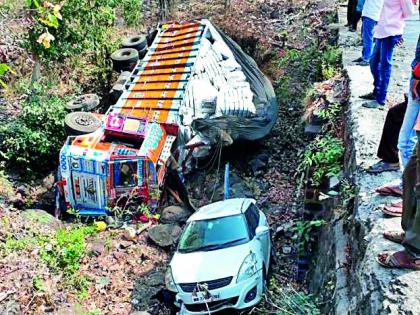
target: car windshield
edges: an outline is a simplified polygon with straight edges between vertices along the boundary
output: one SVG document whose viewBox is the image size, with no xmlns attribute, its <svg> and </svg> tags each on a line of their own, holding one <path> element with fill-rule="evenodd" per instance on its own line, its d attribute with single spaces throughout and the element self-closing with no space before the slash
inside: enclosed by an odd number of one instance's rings
<svg viewBox="0 0 420 315">
<path fill-rule="evenodd" d="M 206 220 L 193 221 L 188 224 L 180 240 L 178 250 L 179 252 L 183 253 L 199 251 L 208 251 L 239 245 L 248 242 L 249 239 L 248 232 L 243 215 L 234 215 L 225 217 Z"/>
</svg>

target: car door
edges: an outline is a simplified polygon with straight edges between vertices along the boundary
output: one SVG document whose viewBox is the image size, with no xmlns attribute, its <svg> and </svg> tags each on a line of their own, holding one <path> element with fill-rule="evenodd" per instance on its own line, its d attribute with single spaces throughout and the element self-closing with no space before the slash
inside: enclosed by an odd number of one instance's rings
<svg viewBox="0 0 420 315">
<path fill-rule="evenodd" d="M 258 226 L 268 226 L 266 219 L 263 213 L 261 213 L 255 205 L 251 204 L 245 212 L 245 216 L 249 226 L 252 238 L 255 238 L 255 232 Z M 265 263 L 266 268 L 268 268 L 269 262 L 269 257 L 271 248 L 270 247 L 270 240 L 269 233 L 266 233 L 263 237 L 255 241 L 260 243 L 263 259 Z"/>
</svg>

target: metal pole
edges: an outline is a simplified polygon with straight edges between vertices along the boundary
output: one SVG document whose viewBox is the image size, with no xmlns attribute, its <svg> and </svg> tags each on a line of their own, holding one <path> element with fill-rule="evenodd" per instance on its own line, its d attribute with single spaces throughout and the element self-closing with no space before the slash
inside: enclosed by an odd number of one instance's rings
<svg viewBox="0 0 420 315">
<path fill-rule="evenodd" d="M 229 164 L 228 162 L 225 166 L 224 186 L 224 198 L 225 200 L 229 199 L 230 195 L 229 188 Z"/>
</svg>

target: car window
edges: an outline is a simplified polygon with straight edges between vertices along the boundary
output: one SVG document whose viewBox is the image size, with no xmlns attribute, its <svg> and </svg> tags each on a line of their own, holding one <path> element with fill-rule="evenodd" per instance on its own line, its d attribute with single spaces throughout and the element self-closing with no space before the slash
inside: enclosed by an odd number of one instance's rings
<svg viewBox="0 0 420 315">
<path fill-rule="evenodd" d="M 251 236 L 254 237 L 255 235 L 255 231 L 259 224 L 259 215 L 260 217 L 259 211 L 255 205 L 253 204 L 252 203 L 246 211 L 245 210 L 245 215 L 248 225 L 250 229 Z"/>
<path fill-rule="evenodd" d="M 192 221 L 187 225 L 183 234 L 181 237 L 178 248 L 180 252 L 190 252 L 204 250 L 211 250 L 238 245 L 249 241 L 247 227 L 243 215 L 237 215 L 225 217 L 206 220 Z"/>
</svg>

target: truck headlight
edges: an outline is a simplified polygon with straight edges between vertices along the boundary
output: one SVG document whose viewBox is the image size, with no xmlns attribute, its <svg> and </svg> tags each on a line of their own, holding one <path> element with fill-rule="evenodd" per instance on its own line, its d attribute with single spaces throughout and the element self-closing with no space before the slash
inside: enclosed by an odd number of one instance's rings
<svg viewBox="0 0 420 315">
<path fill-rule="evenodd" d="M 257 261 L 256 256 L 254 253 L 250 253 L 244 260 L 239 270 L 237 277 L 237 283 L 244 281 L 250 278 L 255 275 L 255 274 L 258 270 L 257 265 Z"/>
<path fill-rule="evenodd" d="M 170 291 L 174 292 L 178 292 L 174 279 L 173 279 L 171 267 L 168 267 L 168 268 L 165 275 L 165 280 L 166 288 Z"/>
</svg>

